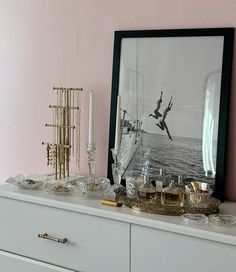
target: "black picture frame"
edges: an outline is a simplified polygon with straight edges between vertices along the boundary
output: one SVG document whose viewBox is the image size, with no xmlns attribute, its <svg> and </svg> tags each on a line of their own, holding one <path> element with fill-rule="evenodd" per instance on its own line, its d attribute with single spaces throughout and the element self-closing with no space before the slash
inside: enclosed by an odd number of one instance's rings
<svg viewBox="0 0 236 272">
<path fill-rule="evenodd" d="M 223 37 L 222 65 L 221 74 L 220 94 L 219 109 L 218 132 L 217 145 L 216 167 L 215 180 L 215 185 L 214 196 L 223 201 L 224 199 L 224 187 L 225 165 L 228 124 L 228 116 L 231 80 L 234 33 L 234 28 L 230 28 L 212 28 L 190 29 L 172 29 L 150 30 L 135 30 L 115 31 L 114 36 L 113 66 L 112 77 L 111 103 L 110 106 L 110 123 L 109 136 L 108 157 L 107 176 L 113 182 L 111 164 L 112 166 L 113 160 L 111 150 L 114 146 L 115 139 L 115 130 L 116 110 L 117 96 L 119 92 L 120 63 L 123 39 L 156 38 L 206 37 Z"/>
</svg>

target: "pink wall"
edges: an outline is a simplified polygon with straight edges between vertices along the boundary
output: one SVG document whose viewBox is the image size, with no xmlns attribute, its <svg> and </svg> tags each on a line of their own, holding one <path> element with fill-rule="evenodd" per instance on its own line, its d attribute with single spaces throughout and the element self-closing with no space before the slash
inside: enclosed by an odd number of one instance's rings
<svg viewBox="0 0 236 272">
<path fill-rule="evenodd" d="M 53 100 L 52 89 L 53 85 L 74 86 L 80 86 L 86 89 L 82 97 L 82 115 L 81 156 L 82 160 L 80 173 L 87 173 L 87 157 L 85 147 L 87 136 L 87 91 L 91 89 L 95 90 L 95 122 L 97 149 L 97 175 L 106 175 L 108 131 L 113 47 L 113 30 L 138 29 L 183 28 L 214 27 L 236 27 L 236 0 L 147 0 L 27 0 L 9 0 L 0 2 L 0 134 L 0 177 L 3 182 L 8 176 L 13 176 L 18 173 L 45 172 L 51 171 L 45 165 L 45 153 L 40 143 L 50 136 L 44 125 L 50 118 L 48 106 Z M 231 98 L 230 123 L 228 150 L 226 184 L 227 196 L 228 200 L 236 200 L 236 171 L 234 167 L 236 159 L 236 146 L 234 142 L 236 132 L 235 119 L 236 97 L 235 90 L 236 86 L 234 76 L 236 67 L 234 63 L 232 94 Z M 78 170 L 73 167 L 74 171 Z"/>
</svg>

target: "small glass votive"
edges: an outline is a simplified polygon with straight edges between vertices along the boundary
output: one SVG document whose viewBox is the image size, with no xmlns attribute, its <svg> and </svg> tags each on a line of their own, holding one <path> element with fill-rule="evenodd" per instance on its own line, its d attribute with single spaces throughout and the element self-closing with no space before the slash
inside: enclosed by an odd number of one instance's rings
<svg viewBox="0 0 236 272">
<path fill-rule="evenodd" d="M 204 193 L 191 192 L 189 193 L 187 193 L 187 197 L 189 205 L 193 207 L 202 208 L 207 208 L 209 205 L 210 201 L 211 193 L 207 192 L 208 193 L 202 192 Z"/>
<path fill-rule="evenodd" d="M 144 182 L 143 178 L 141 177 L 130 176 L 126 176 L 126 192 L 128 197 L 131 198 L 138 198 L 138 192 L 139 188 Z"/>
<path fill-rule="evenodd" d="M 127 197 L 132 198 L 137 198 L 138 196 L 138 185 L 136 181 L 135 177 L 126 177 L 126 189 Z"/>
</svg>

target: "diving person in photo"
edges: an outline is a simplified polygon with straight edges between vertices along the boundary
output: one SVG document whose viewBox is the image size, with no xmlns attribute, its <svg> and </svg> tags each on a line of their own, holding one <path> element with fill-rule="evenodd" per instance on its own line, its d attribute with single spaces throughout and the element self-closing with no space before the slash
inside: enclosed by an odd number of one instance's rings
<svg viewBox="0 0 236 272">
<path fill-rule="evenodd" d="M 157 119 L 163 115 L 159 112 L 160 106 L 161 108 L 162 98 L 163 93 L 161 90 L 161 94 L 159 100 L 157 101 L 157 105 L 155 111 L 154 109 L 154 114 L 156 115 L 154 115 L 150 113 L 149 116 L 150 118 L 151 116 L 156 119 Z"/>
<path fill-rule="evenodd" d="M 165 129 L 167 133 L 167 134 L 169 138 L 169 139 L 173 141 L 172 137 L 171 136 L 167 125 L 165 121 L 165 119 L 167 115 L 167 114 L 171 109 L 173 105 L 172 99 L 172 95 L 171 98 L 167 107 L 164 111 L 161 119 L 158 124 L 156 124 L 160 129 L 164 131 Z"/>
</svg>

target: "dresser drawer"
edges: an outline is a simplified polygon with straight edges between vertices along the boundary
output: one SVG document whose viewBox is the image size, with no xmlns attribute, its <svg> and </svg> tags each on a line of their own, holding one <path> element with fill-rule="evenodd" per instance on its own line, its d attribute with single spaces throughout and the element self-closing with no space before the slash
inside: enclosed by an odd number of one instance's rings
<svg viewBox="0 0 236 272">
<path fill-rule="evenodd" d="M 130 224 L 103 218 L 83 214 L 51 207 L 29 203 L 12 199 L 4 198 L 0 198 L 0 214 L 1 218 L 0 231 L 0 249 L 18 254 L 70 269 L 87 272 L 111 271 L 116 272 L 120 271 L 124 272 L 129 271 L 129 240 Z M 55 241 L 39 238 L 38 234 L 47 233 L 49 236 L 62 239 L 66 237 L 68 241 L 64 244 Z"/>
<path fill-rule="evenodd" d="M 65 269 L 51 265 L 23 257 L 9 253 L 3 252 L 0 251 L 0 268 L 2 272 L 53 272 L 74 272 L 71 270 Z"/>
<path fill-rule="evenodd" d="M 171 272 L 175 271 L 180 272 L 197 272 L 201 271 L 212 272 L 221 272 L 223 271 L 228 272 L 235 271 L 235 266 L 236 246 L 212 241 L 189 236 L 157 229 L 135 225 L 132 225 L 131 232 L 131 272 L 149 272 L 156 271 Z"/>
</svg>

